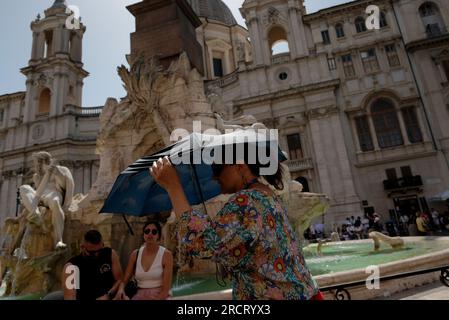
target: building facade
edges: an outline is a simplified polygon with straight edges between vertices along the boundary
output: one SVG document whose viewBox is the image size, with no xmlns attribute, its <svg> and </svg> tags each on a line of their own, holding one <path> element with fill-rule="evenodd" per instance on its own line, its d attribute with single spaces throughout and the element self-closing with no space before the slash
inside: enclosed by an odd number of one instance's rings
<svg viewBox="0 0 449 320">
<path fill-rule="evenodd" d="M 443 204 L 430 203 L 432 196 L 449 188 L 449 33 L 449 3 L 441 0 L 358 0 L 308 14 L 302 0 L 244 0 L 241 10 L 248 29 L 237 24 L 231 12 L 221 0 L 186 0 L 201 20 L 201 25 L 196 29 L 197 39 L 202 49 L 205 86 L 214 110 L 229 120 L 244 115 L 252 115 L 269 127 L 279 129 L 281 146 L 289 155 L 288 165 L 293 177 L 303 184 L 306 191 L 328 194 L 332 205 L 323 220 L 329 227 L 351 215 L 360 216 L 365 212 L 375 211 L 381 214 L 385 221 L 399 214 L 410 214 Z M 14 213 L 16 187 L 29 179 L 30 155 L 34 150 L 47 149 L 74 170 L 78 192 L 87 192 L 96 175 L 95 135 L 99 127 L 98 116 L 101 108 L 81 108 L 82 80 L 88 74 L 82 69 L 81 50 L 83 28 L 75 33 L 62 27 L 64 1 L 55 1 L 45 18 L 33 23 L 33 51 L 29 66 L 21 70 L 27 77 L 27 91 L 0 97 L 0 169 L 2 176 L 0 196 L 1 203 L 7 203 L 7 215 Z M 375 4 L 380 10 L 378 29 L 368 30 L 366 8 Z"/>
<path fill-rule="evenodd" d="M 64 26 L 68 15 L 64 1 L 56 0 L 52 6 L 46 10 L 43 20 L 39 17 L 31 23 L 32 37 L 32 51 L 28 66 L 20 70 L 26 77 L 26 91 L 0 96 L 0 201 L 1 205 L 0 216 L 0 224 L 7 218 L 18 213 L 18 187 L 23 184 L 31 184 L 33 172 L 32 153 L 44 150 L 50 152 L 59 164 L 66 166 L 71 170 L 75 181 L 75 193 L 87 193 L 96 177 L 99 163 L 99 156 L 95 154 L 96 143 L 101 107 L 93 108 L 81 108 L 83 80 L 89 74 L 83 69 L 82 56 L 82 40 L 86 27 L 81 24 L 80 30 L 69 30 Z"/>
</svg>

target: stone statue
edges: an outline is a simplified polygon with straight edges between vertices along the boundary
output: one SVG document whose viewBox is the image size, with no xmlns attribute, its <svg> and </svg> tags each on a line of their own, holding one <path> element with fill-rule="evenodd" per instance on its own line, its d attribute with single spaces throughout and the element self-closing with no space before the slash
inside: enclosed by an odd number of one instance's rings
<svg viewBox="0 0 449 320">
<path fill-rule="evenodd" d="M 375 231 L 369 233 L 369 238 L 373 239 L 374 243 L 374 250 L 377 251 L 380 249 L 380 241 L 382 241 L 390 245 L 395 250 L 403 248 L 404 244 L 404 240 L 400 237 L 391 237 L 379 232 Z"/>
<path fill-rule="evenodd" d="M 0 244 L 0 264 L 1 262 L 0 278 L 4 278 L 6 284 L 5 296 L 15 296 L 38 293 L 47 293 L 59 284 L 54 271 L 63 257 L 67 254 L 67 249 L 63 239 L 65 216 L 73 202 L 74 182 L 71 172 L 68 168 L 56 165 L 50 154 L 46 152 L 39 152 L 32 155 L 35 173 L 33 179 L 36 189 L 28 185 L 20 186 L 21 201 L 24 208 L 18 218 L 8 218 L 2 230 L 3 240 Z"/>
<path fill-rule="evenodd" d="M 36 189 L 35 191 L 30 185 L 24 185 L 20 187 L 20 194 L 22 203 L 28 213 L 27 218 L 29 222 L 32 222 L 43 227 L 44 231 L 48 231 L 42 217 L 43 213 L 39 207 L 40 204 L 50 209 L 53 229 L 53 237 L 56 248 L 65 248 L 66 246 L 63 241 L 63 236 L 65 216 L 64 211 L 67 211 L 72 201 L 74 190 L 74 181 L 70 170 L 66 167 L 55 165 L 51 155 L 46 152 L 33 153 L 33 158 L 35 169 L 35 173 L 33 179 Z"/>
</svg>

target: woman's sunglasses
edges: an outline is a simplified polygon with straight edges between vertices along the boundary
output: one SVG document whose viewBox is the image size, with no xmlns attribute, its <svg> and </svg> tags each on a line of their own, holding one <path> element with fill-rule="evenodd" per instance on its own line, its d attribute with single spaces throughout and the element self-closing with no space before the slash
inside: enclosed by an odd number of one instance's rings
<svg viewBox="0 0 449 320">
<path fill-rule="evenodd" d="M 156 235 L 158 234 L 158 230 L 154 229 L 147 229 L 144 231 L 145 232 L 143 233 L 147 235 L 151 233 L 152 235 Z"/>
</svg>

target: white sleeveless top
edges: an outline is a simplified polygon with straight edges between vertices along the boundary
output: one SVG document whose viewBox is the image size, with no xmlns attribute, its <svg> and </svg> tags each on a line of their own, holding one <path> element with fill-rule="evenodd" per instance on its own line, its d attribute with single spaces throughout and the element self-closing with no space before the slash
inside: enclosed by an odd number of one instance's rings
<svg viewBox="0 0 449 320">
<path fill-rule="evenodd" d="M 162 287 L 162 282 L 163 272 L 162 259 L 165 251 L 164 247 L 160 246 L 155 258 L 149 270 L 145 272 L 142 266 L 142 254 L 145 247 L 146 246 L 142 246 L 139 250 L 137 259 L 136 263 L 137 263 L 135 275 L 135 279 L 137 280 L 138 287 L 144 289 Z"/>
</svg>

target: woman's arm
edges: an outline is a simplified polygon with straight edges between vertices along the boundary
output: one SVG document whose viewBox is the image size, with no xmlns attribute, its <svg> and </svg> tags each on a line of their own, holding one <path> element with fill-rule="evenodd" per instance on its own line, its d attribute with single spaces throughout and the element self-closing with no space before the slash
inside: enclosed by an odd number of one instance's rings
<svg viewBox="0 0 449 320">
<path fill-rule="evenodd" d="M 131 253 L 129 261 L 122 280 L 120 283 L 117 293 L 114 299 L 116 300 L 121 299 L 130 299 L 126 295 L 124 291 L 126 285 L 134 273 L 135 265 L 137 261 L 137 256 L 138 248 Z"/>
<path fill-rule="evenodd" d="M 169 296 L 169 292 L 171 288 L 172 284 L 173 266 L 173 257 L 172 253 L 168 250 L 165 250 L 162 262 L 163 268 L 162 290 L 157 300 L 165 300 Z"/>
<path fill-rule="evenodd" d="M 115 250 L 112 250 L 112 258 L 111 256 L 112 262 L 112 270 L 115 281 L 114 285 L 113 286 L 108 292 L 108 296 L 112 299 L 116 293 L 117 293 L 122 280 L 123 274 L 119 258 Z"/>
</svg>

